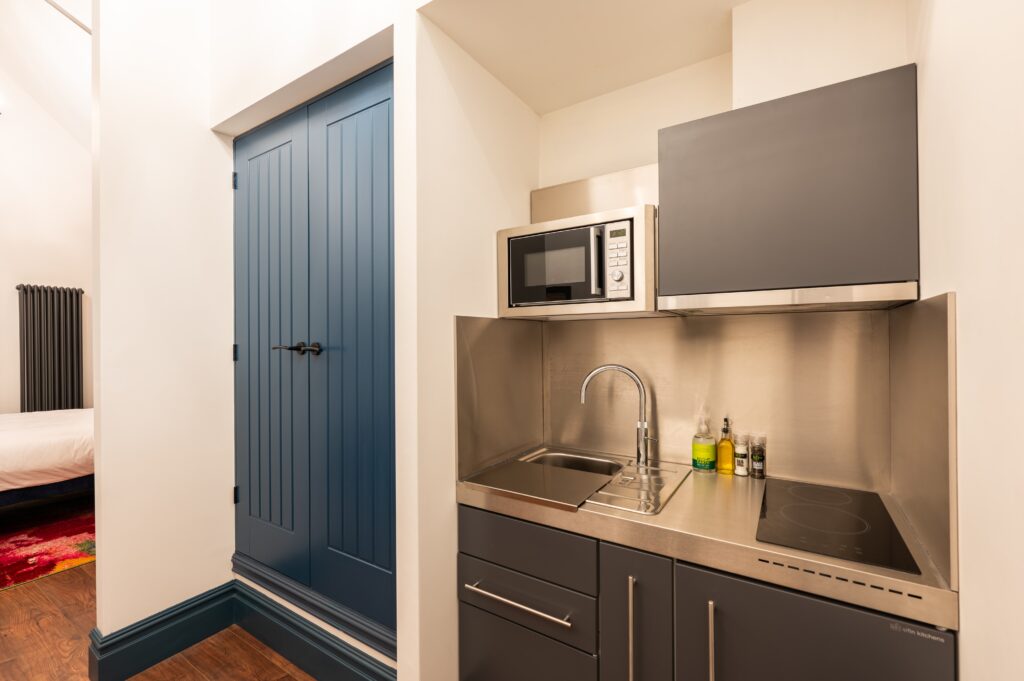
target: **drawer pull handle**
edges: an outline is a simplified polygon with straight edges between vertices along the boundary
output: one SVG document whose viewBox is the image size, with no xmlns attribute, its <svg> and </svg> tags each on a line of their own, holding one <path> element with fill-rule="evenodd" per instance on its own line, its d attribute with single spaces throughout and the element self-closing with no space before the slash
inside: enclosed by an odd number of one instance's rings
<svg viewBox="0 0 1024 681">
<path fill-rule="evenodd" d="M 540 618 L 544 620 L 568 629 L 572 629 L 571 614 L 561 618 L 551 615 L 506 598 L 483 589 L 478 586 L 481 583 L 478 581 L 472 584 L 468 583 L 464 584 L 464 588 L 472 592 L 522 611 Z"/>
<path fill-rule="evenodd" d="M 708 600 L 708 607 L 709 654 L 709 681 L 715 681 L 715 604 L 713 600 Z"/>
</svg>

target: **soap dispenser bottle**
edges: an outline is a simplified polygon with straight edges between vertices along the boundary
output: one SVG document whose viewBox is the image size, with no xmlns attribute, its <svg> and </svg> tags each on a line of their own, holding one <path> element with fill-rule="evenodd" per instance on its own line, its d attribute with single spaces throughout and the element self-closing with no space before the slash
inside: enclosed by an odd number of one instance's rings
<svg viewBox="0 0 1024 681">
<path fill-rule="evenodd" d="M 692 467 L 693 471 L 714 472 L 716 469 L 716 445 L 714 436 L 710 432 L 707 414 L 701 413 L 698 417 L 698 429 L 692 440 Z"/>
</svg>

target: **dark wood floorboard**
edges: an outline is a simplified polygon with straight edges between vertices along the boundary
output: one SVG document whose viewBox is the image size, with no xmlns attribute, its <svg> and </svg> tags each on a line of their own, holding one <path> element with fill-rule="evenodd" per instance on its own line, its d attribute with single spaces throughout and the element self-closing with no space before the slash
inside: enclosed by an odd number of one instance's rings
<svg viewBox="0 0 1024 681">
<path fill-rule="evenodd" d="M 168 659 L 133 677 L 130 681 L 208 681 L 208 677 L 201 672 L 179 654 Z"/>
<path fill-rule="evenodd" d="M 47 594 L 47 580 L 62 580 L 69 571 L 31 582 L 0 592 L 0 659 L 17 659 L 24 671 L 28 673 L 27 679 L 62 679 L 87 679 L 87 657 L 88 631 L 79 631 Z"/>
<path fill-rule="evenodd" d="M 204 673 L 210 681 L 296 681 L 293 677 L 236 634 L 231 627 L 193 646 L 182 653 L 185 658 Z"/>
<path fill-rule="evenodd" d="M 88 636 L 95 623 L 95 563 L 75 568 L 0 592 L 0 681 L 88 681 Z M 134 677 L 132 681 L 308 681 L 313 679 L 243 630 L 233 626 Z"/>
<path fill-rule="evenodd" d="M 264 644 L 242 628 L 234 625 L 231 630 L 243 640 L 247 642 L 277 665 L 287 672 L 297 681 L 316 681 L 313 677 L 307 674 L 276 651 Z"/>
</svg>

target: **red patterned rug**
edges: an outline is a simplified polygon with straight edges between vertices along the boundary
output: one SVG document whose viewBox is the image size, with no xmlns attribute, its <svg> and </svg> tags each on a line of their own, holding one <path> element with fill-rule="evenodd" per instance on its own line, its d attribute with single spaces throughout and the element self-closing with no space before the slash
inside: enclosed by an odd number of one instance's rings
<svg viewBox="0 0 1024 681">
<path fill-rule="evenodd" d="M 28 509 L 14 513 L 0 514 L 0 590 L 95 561 L 95 534 L 94 515 L 91 499 L 84 503 L 58 504 Z"/>
</svg>

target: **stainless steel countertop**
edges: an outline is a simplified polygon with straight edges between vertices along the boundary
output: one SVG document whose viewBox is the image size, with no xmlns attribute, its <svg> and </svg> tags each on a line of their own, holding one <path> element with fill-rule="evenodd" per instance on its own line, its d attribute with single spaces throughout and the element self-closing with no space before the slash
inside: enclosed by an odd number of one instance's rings
<svg viewBox="0 0 1024 681">
<path fill-rule="evenodd" d="M 918 575 L 862 564 L 757 541 L 755 536 L 764 488 L 764 480 L 696 473 L 690 475 L 659 514 L 646 516 L 586 503 L 576 513 L 504 496 L 462 481 L 457 484 L 457 499 L 459 503 L 650 552 L 949 629 L 956 630 L 959 625 L 958 595 L 940 576 L 896 501 L 884 493 L 881 497 L 923 574 Z"/>
</svg>

